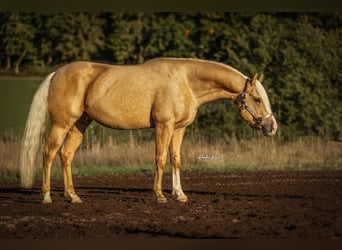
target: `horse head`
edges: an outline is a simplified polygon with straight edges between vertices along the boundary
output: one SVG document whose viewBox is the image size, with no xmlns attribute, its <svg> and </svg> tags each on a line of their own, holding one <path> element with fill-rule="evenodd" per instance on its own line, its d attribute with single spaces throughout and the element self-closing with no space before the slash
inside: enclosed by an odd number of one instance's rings
<svg viewBox="0 0 342 250">
<path fill-rule="evenodd" d="M 262 130 L 265 136 L 275 136 L 278 126 L 271 109 L 270 103 L 266 92 L 264 88 L 261 83 L 264 78 L 263 73 L 258 80 L 258 74 L 255 74 L 252 79 L 247 78 L 243 92 L 236 97 L 235 102 L 239 108 L 240 116 L 251 126 L 256 129 Z"/>
</svg>

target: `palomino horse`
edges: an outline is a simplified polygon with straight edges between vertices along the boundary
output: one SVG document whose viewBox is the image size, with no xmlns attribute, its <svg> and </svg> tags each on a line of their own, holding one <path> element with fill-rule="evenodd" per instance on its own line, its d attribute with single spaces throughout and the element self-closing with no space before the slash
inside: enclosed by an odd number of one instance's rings
<svg viewBox="0 0 342 250">
<path fill-rule="evenodd" d="M 167 153 L 169 148 L 173 176 L 173 194 L 179 202 L 184 202 L 188 200 L 181 187 L 180 172 L 180 150 L 186 126 L 190 125 L 194 120 L 198 109 L 201 105 L 214 100 L 223 98 L 233 100 L 236 104 L 243 119 L 256 129 L 262 129 L 264 136 L 274 136 L 277 130 L 277 123 L 272 113 L 269 100 L 265 90 L 261 84 L 262 77 L 258 79 L 257 74 L 251 79 L 229 66 L 220 63 L 194 59 L 181 59 L 161 58 L 148 61 L 139 65 L 109 65 L 90 62 L 75 62 L 65 65 L 49 75 L 40 86 L 33 99 L 27 121 L 22 144 L 21 161 L 20 165 L 21 181 L 23 187 L 29 187 L 33 184 L 35 159 L 40 145 L 46 131 L 48 114 L 51 121 L 51 130 L 44 147 L 43 160 L 43 179 L 42 190 L 44 203 L 50 203 L 50 176 L 51 166 L 59 147 L 63 167 L 65 194 L 73 202 L 81 202 L 74 189 L 71 171 L 71 165 L 75 152 L 81 143 L 85 131 L 88 125 L 94 120 L 108 127 L 116 129 L 125 129 L 156 128 L 156 150 L 155 154 L 156 170 L 154 182 L 154 189 L 158 202 L 167 202 L 162 190 L 162 177 L 167 158 Z"/>
</svg>

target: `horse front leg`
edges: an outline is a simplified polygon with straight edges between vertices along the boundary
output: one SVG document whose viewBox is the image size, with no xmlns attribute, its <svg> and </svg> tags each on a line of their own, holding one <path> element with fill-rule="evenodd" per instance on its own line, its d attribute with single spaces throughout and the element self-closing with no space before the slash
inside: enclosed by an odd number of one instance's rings
<svg viewBox="0 0 342 250">
<path fill-rule="evenodd" d="M 70 199 L 72 203 L 82 203 L 82 201 L 76 193 L 74 189 L 73 181 L 72 177 L 71 164 L 73 160 L 76 151 L 80 145 L 82 141 L 85 130 L 91 121 L 90 119 L 83 115 L 76 123 L 71 129 L 68 134 L 67 138 L 60 151 L 60 154 L 63 166 L 64 185 L 65 189 L 64 194 L 65 197 Z"/>
<path fill-rule="evenodd" d="M 170 123 L 157 123 L 156 126 L 156 172 L 154 182 L 154 191 L 157 197 L 158 204 L 159 203 L 165 203 L 168 201 L 167 200 L 163 193 L 162 188 L 162 178 L 167 158 L 167 153 L 171 138 L 173 129 L 173 123 L 169 122 Z"/>
<path fill-rule="evenodd" d="M 173 138 L 172 136 L 170 147 L 170 157 L 172 165 L 172 182 L 173 186 L 172 189 L 172 193 L 176 198 L 179 201 L 184 203 L 188 201 L 187 197 L 184 193 L 182 189 L 180 175 L 181 158 L 180 151 L 185 131 L 185 127 L 174 131 Z"/>
</svg>

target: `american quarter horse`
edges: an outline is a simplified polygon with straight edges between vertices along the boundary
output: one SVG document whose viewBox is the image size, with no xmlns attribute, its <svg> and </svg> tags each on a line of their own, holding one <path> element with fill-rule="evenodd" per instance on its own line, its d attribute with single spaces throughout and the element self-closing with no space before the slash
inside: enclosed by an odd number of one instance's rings
<svg viewBox="0 0 342 250">
<path fill-rule="evenodd" d="M 257 73 L 250 79 L 232 67 L 220 63 L 196 59 L 159 58 L 137 65 L 109 65 L 91 62 L 74 62 L 66 65 L 47 76 L 34 95 L 27 120 L 22 143 L 20 167 L 21 181 L 22 186 L 27 188 L 33 185 L 35 160 L 40 146 L 44 143 L 43 158 L 43 181 L 42 185 L 43 203 L 48 203 L 52 202 L 50 194 L 50 176 L 51 166 L 59 148 L 63 169 L 65 196 L 75 203 L 83 202 L 75 192 L 71 172 L 71 164 L 75 153 L 81 142 L 87 126 L 94 120 L 108 127 L 115 129 L 128 129 L 155 128 L 156 134 L 155 142 L 156 148 L 155 156 L 156 170 L 154 182 L 154 190 L 158 202 L 163 203 L 167 201 L 162 191 L 162 177 L 169 148 L 172 167 L 173 188 L 172 193 L 179 202 L 186 202 L 189 198 L 183 193 L 180 177 L 180 150 L 186 127 L 194 121 L 198 108 L 205 103 L 215 100 L 224 98 L 234 101 L 242 118 L 254 128 L 261 130 L 265 136 L 274 136 L 277 130 L 277 123 L 272 113 L 270 103 L 266 92 L 261 83 L 263 75 L 259 79 Z M 51 122 L 51 130 L 49 136 L 44 136 L 49 115 Z"/>
</svg>

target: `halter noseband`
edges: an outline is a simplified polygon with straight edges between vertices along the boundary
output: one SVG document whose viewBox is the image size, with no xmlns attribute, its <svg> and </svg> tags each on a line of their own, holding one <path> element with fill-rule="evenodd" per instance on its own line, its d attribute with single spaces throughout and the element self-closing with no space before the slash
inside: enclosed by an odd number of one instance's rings
<svg viewBox="0 0 342 250">
<path fill-rule="evenodd" d="M 246 109 L 248 113 L 252 116 L 255 123 L 254 125 L 250 124 L 253 127 L 257 127 L 261 124 L 263 120 L 270 118 L 273 114 L 272 112 L 265 115 L 261 117 L 259 116 L 254 112 L 251 109 L 246 103 L 246 100 L 248 93 L 247 94 L 248 85 L 252 79 L 248 78 L 246 80 L 244 89 L 242 93 L 238 95 L 237 99 L 240 100 L 241 104 L 240 108 L 239 109 L 240 111 Z"/>
</svg>

